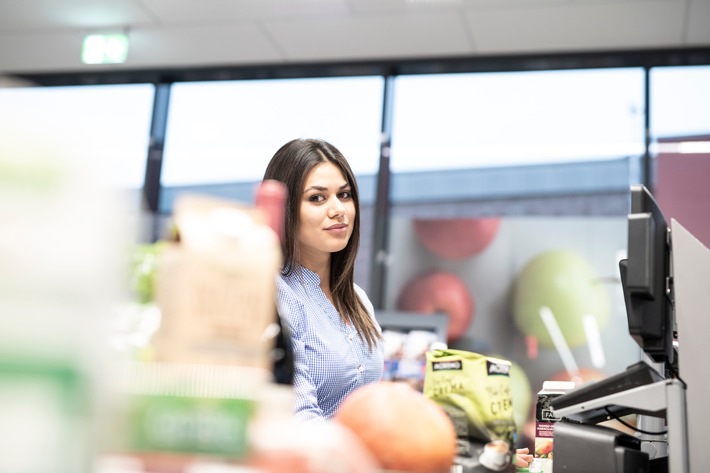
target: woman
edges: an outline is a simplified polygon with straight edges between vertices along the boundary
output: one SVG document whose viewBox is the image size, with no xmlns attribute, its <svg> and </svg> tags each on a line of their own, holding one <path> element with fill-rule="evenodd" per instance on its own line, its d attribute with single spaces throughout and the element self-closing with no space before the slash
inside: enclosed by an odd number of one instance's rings
<svg viewBox="0 0 710 473">
<path fill-rule="evenodd" d="M 354 283 L 354 264 L 359 244 L 359 199 L 355 178 L 344 156 L 333 146 L 325 141 L 313 139 L 296 139 L 287 143 L 276 152 L 265 171 L 264 180 L 273 179 L 284 183 L 288 192 L 284 222 L 283 248 L 284 265 L 277 283 L 277 304 L 279 312 L 291 333 L 295 364 L 294 385 L 295 395 L 295 417 L 299 420 L 326 419 L 334 415 L 345 397 L 356 388 L 381 379 L 383 368 L 383 348 L 381 330 L 374 316 L 373 306 L 362 289 Z"/>
</svg>

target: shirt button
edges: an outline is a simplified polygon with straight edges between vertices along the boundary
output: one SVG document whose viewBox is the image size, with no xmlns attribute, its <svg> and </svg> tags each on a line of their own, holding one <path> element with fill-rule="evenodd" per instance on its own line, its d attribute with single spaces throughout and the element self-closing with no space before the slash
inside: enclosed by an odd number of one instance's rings
<svg viewBox="0 0 710 473">
<path fill-rule="evenodd" d="M 364 366 L 360 365 L 358 368 L 358 371 L 361 373 L 363 373 L 365 370 Z"/>
<path fill-rule="evenodd" d="M 351 341 L 352 341 L 354 337 L 352 333 L 349 333 L 347 337 L 348 340 Z"/>
</svg>

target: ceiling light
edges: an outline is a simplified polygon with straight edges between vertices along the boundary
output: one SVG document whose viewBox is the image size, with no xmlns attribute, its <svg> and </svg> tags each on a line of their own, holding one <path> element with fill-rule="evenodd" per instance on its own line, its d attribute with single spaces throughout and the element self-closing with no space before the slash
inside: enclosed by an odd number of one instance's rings
<svg viewBox="0 0 710 473">
<path fill-rule="evenodd" d="M 87 35 L 84 39 L 82 47 L 82 62 L 86 64 L 115 64 L 125 62 L 128 52 L 128 37 L 126 33 L 114 33 L 110 34 L 93 34 Z"/>
</svg>

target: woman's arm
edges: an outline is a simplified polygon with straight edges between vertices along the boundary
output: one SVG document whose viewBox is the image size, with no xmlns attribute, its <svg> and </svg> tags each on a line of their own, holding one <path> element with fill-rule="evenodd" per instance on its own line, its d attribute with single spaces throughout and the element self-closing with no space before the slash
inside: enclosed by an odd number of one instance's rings
<svg viewBox="0 0 710 473">
<path fill-rule="evenodd" d="M 294 404 L 294 416 L 296 420 L 303 421 L 319 419 L 324 419 L 323 410 L 319 406 L 315 384 L 310 373 L 308 355 L 304 341 L 304 335 L 307 319 L 304 306 L 293 292 L 283 281 L 279 280 L 277 286 L 277 296 L 276 300 L 279 313 L 282 318 L 282 322 L 286 324 L 291 340 L 294 363 L 294 375 L 293 382 L 295 399 Z"/>
<path fill-rule="evenodd" d="M 294 413 L 294 418 L 299 421 L 307 421 L 319 419 L 324 419 L 324 414 L 318 403 L 315 385 L 311 377 L 306 357 L 306 350 L 303 341 L 292 335 L 292 341 L 294 352 L 294 392 L 295 396 Z"/>
</svg>

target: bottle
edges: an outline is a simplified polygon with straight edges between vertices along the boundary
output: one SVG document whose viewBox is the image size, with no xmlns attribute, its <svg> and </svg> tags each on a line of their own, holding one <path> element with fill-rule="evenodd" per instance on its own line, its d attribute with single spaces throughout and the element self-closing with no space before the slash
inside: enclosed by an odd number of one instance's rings
<svg viewBox="0 0 710 473">
<path fill-rule="evenodd" d="M 263 211 L 266 217 L 267 223 L 277 235 L 283 245 L 283 225 L 287 193 L 285 185 L 277 180 L 264 180 L 257 188 L 255 199 L 255 206 Z M 273 375 L 275 383 L 293 385 L 294 367 L 293 350 L 287 326 L 282 323 L 281 315 L 276 310 L 274 318 L 276 328 L 273 335 L 275 339 L 271 354 Z"/>
</svg>

